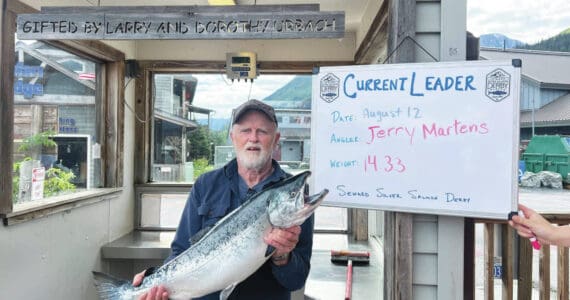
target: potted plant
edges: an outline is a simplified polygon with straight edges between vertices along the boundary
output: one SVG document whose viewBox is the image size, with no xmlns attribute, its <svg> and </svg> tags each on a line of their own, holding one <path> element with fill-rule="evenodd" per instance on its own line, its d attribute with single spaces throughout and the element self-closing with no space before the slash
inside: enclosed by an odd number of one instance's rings
<svg viewBox="0 0 570 300">
<path fill-rule="evenodd" d="M 24 158 L 15 162 L 13 168 L 14 172 L 13 181 L 13 203 L 32 200 L 32 178 L 34 171 L 41 170 L 40 174 L 46 174 L 43 178 L 43 192 L 41 196 L 46 197 L 53 196 L 66 191 L 75 190 L 75 185 L 70 181 L 76 176 L 69 170 L 64 170 L 54 167 L 50 164 L 46 166 L 47 170 L 43 169 L 41 159 L 57 157 L 57 143 L 50 138 L 56 135 L 54 131 L 48 130 L 30 136 L 24 139 L 16 151 Z"/>
</svg>

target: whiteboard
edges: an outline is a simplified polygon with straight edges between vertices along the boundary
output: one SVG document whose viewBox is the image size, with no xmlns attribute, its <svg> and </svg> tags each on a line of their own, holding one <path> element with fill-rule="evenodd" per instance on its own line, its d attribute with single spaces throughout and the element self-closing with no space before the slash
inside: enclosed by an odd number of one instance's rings
<svg viewBox="0 0 570 300">
<path fill-rule="evenodd" d="M 520 60 L 506 61 L 488 61 L 323 67 L 312 78 L 312 148 L 311 153 L 312 185 L 317 191 L 326 188 L 330 191 L 324 205 L 485 218 L 507 219 L 509 212 L 517 210 L 517 179 L 519 128 Z"/>
</svg>

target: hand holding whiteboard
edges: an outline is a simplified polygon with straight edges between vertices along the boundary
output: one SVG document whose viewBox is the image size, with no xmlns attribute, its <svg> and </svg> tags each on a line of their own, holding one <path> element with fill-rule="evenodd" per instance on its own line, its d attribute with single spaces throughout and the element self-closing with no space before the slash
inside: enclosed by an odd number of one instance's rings
<svg viewBox="0 0 570 300">
<path fill-rule="evenodd" d="M 516 210 L 519 125 L 520 60 L 508 61 L 491 61 L 415 64 L 324 67 L 313 77 L 312 104 L 312 146 L 311 167 L 314 172 L 312 185 L 317 189 L 328 188 L 331 192 L 324 203 L 329 205 L 449 215 L 506 219 L 509 213 Z"/>
</svg>

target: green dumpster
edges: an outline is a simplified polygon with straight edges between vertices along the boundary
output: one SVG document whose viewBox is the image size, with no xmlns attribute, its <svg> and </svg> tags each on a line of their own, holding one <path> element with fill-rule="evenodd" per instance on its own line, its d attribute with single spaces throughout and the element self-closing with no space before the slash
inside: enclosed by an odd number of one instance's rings
<svg viewBox="0 0 570 300">
<path fill-rule="evenodd" d="M 539 135 L 532 138 L 522 157 L 525 162 L 526 170 L 533 172 L 550 171 L 558 173 L 562 175 L 564 181 L 570 181 L 570 138 L 557 135 Z"/>
</svg>

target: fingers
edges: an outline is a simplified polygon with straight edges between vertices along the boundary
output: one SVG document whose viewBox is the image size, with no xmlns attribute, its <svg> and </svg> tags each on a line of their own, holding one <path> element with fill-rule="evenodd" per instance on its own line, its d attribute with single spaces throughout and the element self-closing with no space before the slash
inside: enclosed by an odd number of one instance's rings
<svg viewBox="0 0 570 300">
<path fill-rule="evenodd" d="M 132 285 L 136 287 L 140 285 L 142 283 L 144 276 L 146 270 L 135 275 L 133 279 Z"/>
<path fill-rule="evenodd" d="M 525 218 L 529 218 L 536 213 L 535 211 L 521 204 L 519 204 L 518 207 L 523 213 Z"/>
<path fill-rule="evenodd" d="M 276 253 L 281 254 L 288 253 L 292 251 L 296 246 L 299 240 L 299 236 L 301 232 L 301 226 L 294 226 L 292 227 L 283 229 L 277 228 L 272 229 L 270 233 L 265 237 L 265 242 L 270 245 L 276 248 Z"/>
<path fill-rule="evenodd" d="M 301 227 L 299 226 L 293 226 L 288 228 L 283 229 L 283 230 L 288 232 L 295 236 L 297 239 L 301 232 Z"/>
<path fill-rule="evenodd" d="M 521 225 L 527 228 L 531 227 L 533 221 L 531 221 L 537 218 L 535 217 L 540 217 L 540 215 L 538 214 L 533 210 L 521 204 L 519 204 L 518 206 L 519 210 L 524 214 L 521 216 L 517 215 L 513 216 L 512 221 L 513 222 L 515 226 L 512 225 L 511 226 L 515 227 L 517 225 Z"/>
<path fill-rule="evenodd" d="M 512 220 L 508 223 L 514 228 L 515 228 L 520 236 L 528 238 L 535 237 L 541 242 L 550 241 L 554 238 L 555 233 L 554 226 L 541 215 L 535 211 L 521 204 L 517 207 L 523 212 L 524 216 L 513 216 Z"/>
<path fill-rule="evenodd" d="M 523 215 L 514 215 L 510 221 L 508 221 L 509 225 L 515 229 L 517 230 L 518 234 L 522 236 L 523 237 L 528 237 L 533 236 L 532 230 L 529 229 L 529 216 L 533 214 L 535 212 L 520 203 L 518 207 L 520 211 L 522 211 Z"/>
<path fill-rule="evenodd" d="M 148 292 L 143 294 L 138 297 L 138 300 L 168 300 L 168 293 L 165 287 L 163 286 L 156 286 L 151 288 Z M 140 285 L 143 281 L 146 270 L 144 270 L 134 276 L 132 285 L 136 287 Z"/>
<path fill-rule="evenodd" d="M 165 287 L 163 286 L 156 286 L 151 288 L 148 292 L 140 296 L 139 296 L 138 300 L 168 300 L 168 292 L 167 292 Z"/>
<path fill-rule="evenodd" d="M 516 223 L 512 221 L 509 221 L 509 225 L 515 229 L 519 235 L 523 237 L 528 238 L 532 237 L 534 235 L 532 231 L 527 227 L 519 223 Z"/>
</svg>

